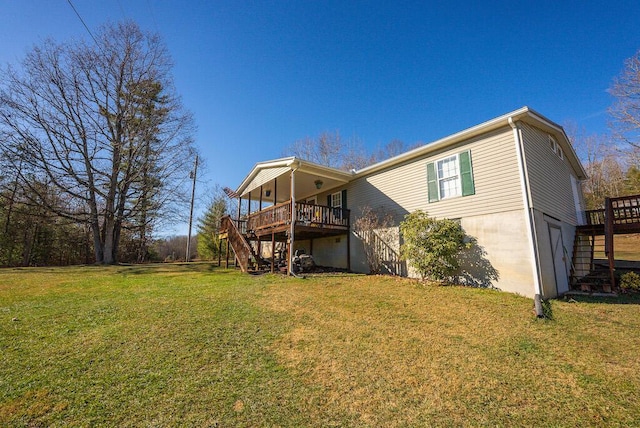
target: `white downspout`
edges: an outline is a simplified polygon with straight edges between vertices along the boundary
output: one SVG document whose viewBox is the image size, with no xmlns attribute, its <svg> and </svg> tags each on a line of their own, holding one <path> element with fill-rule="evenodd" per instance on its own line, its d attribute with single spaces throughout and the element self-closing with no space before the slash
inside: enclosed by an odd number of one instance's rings
<svg viewBox="0 0 640 428">
<path fill-rule="evenodd" d="M 295 173 L 299 167 L 297 163 L 291 172 L 291 216 L 290 229 L 289 250 L 288 271 L 288 275 L 293 275 L 293 259 L 294 257 L 293 250 L 295 231 L 296 213 L 295 206 L 296 202 L 295 193 Z"/>
<path fill-rule="evenodd" d="M 538 311 L 538 300 L 542 295 L 542 291 L 539 268 L 539 257 L 536 236 L 535 220 L 533 215 L 531 194 L 529 184 L 527 179 L 526 166 L 524 151 L 520 130 L 512 117 L 508 117 L 508 122 L 512 129 L 516 147 L 517 158 L 519 164 L 521 187 L 527 222 L 526 222 L 529 244 L 532 251 L 532 268 L 536 298 L 536 311 L 538 316 L 543 316 Z"/>
</svg>

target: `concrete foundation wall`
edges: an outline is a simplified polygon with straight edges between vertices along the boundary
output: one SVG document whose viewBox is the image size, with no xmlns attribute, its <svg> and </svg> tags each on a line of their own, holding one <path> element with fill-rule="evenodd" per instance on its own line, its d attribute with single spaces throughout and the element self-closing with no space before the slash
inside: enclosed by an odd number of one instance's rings
<svg viewBox="0 0 640 428">
<path fill-rule="evenodd" d="M 461 224 L 467 235 L 474 243 L 470 249 L 464 251 L 459 281 L 472 286 L 496 288 L 530 297 L 535 296 L 535 291 L 532 261 L 532 253 L 527 234 L 526 221 L 524 210 L 516 210 L 508 212 L 475 216 L 461 219 Z M 368 269 L 360 240 L 354 236 L 352 240 L 351 262 L 352 270 L 367 273 Z M 404 273 L 411 277 L 418 277 L 417 273 L 409 267 Z M 395 240 L 390 245 L 397 248 L 399 241 Z"/>
<path fill-rule="evenodd" d="M 330 237 L 314 239 L 312 243 L 308 240 L 294 241 L 294 251 L 298 249 L 304 249 L 306 253 L 312 255 L 316 264 L 322 266 L 333 267 L 343 269 L 347 268 L 347 235 L 339 235 Z"/>
</svg>

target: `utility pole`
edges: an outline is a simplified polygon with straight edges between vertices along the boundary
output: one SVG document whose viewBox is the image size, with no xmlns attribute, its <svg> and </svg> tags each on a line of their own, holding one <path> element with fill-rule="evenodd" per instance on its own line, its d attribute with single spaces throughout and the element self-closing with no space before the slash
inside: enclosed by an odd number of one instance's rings
<svg viewBox="0 0 640 428">
<path fill-rule="evenodd" d="M 190 177 L 193 181 L 192 184 L 192 189 L 190 209 L 190 213 L 188 231 L 188 235 L 186 251 L 186 262 L 190 262 L 191 240 L 192 224 L 194 204 L 195 192 L 196 180 L 198 164 L 198 155 L 196 154 L 195 158 L 194 169 L 190 173 Z"/>
</svg>

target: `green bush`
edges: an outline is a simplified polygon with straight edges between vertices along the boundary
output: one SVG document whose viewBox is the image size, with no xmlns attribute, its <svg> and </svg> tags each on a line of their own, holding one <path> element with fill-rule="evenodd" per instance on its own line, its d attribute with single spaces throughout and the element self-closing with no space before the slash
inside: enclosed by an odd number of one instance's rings
<svg viewBox="0 0 640 428">
<path fill-rule="evenodd" d="M 454 220 L 446 219 L 436 219 L 428 216 L 425 211 L 417 210 L 405 216 L 405 220 L 400 225 L 400 229 L 404 242 L 400 249 L 402 259 L 407 261 L 421 276 L 423 280 L 427 277 L 434 280 L 443 281 L 450 278 L 459 267 L 458 256 L 465 247 L 465 234 L 460 224 Z"/>
<path fill-rule="evenodd" d="M 624 290 L 629 290 L 640 291 L 640 275 L 634 272 L 627 272 L 621 276 L 620 281 L 620 287 Z"/>
</svg>

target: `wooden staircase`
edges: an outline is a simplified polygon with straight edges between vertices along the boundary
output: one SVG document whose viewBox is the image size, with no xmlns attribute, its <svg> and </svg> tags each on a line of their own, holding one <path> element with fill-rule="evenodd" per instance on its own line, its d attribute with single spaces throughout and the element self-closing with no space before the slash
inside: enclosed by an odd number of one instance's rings
<svg viewBox="0 0 640 428">
<path fill-rule="evenodd" d="M 610 292 L 616 284 L 615 269 L 614 235 L 619 234 L 640 233 L 640 195 L 605 199 L 605 205 L 604 209 L 586 211 L 587 218 L 587 224 L 577 227 L 574 242 L 571 272 L 571 284 L 576 288 L 591 291 L 595 288 Z M 593 261 L 601 259 L 605 262 L 599 265 Z"/>
<path fill-rule="evenodd" d="M 610 274 L 607 266 L 605 248 L 605 239 L 604 235 L 596 235 L 577 232 L 574 241 L 573 258 L 570 275 L 571 283 L 574 289 L 578 289 L 582 291 L 595 291 L 599 290 L 610 292 L 612 286 Z M 597 263 L 598 259 L 602 263 Z"/>
<path fill-rule="evenodd" d="M 238 263 L 242 272 L 247 272 L 262 267 L 265 263 L 260 256 L 256 254 L 252 246 L 246 238 L 246 234 L 241 232 L 238 227 L 242 222 L 233 220 L 228 216 L 226 216 L 221 219 L 221 232 L 225 234 L 231 247 L 235 254 Z"/>
</svg>

